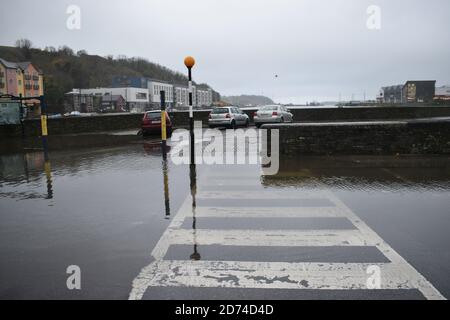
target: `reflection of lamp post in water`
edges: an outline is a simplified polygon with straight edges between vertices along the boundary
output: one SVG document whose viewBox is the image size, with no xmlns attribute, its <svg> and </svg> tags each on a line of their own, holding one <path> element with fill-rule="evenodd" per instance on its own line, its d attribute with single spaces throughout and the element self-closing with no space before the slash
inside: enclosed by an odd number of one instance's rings
<svg viewBox="0 0 450 320">
<path fill-rule="evenodd" d="M 44 168 L 46 176 L 47 184 L 47 199 L 53 199 L 52 181 L 49 156 L 48 153 L 48 143 L 47 136 L 48 138 L 47 119 L 47 106 L 45 101 L 44 96 L 40 96 L 39 98 L 41 110 L 41 130 L 42 140 L 44 155 Z"/>
<path fill-rule="evenodd" d="M 168 172 L 167 159 L 163 159 L 162 163 L 163 177 L 164 189 L 165 209 L 165 218 L 168 219 L 170 218 L 170 206 L 169 195 L 168 176 Z"/>
<path fill-rule="evenodd" d="M 202 258 L 201 257 L 197 250 L 196 229 L 196 219 L 195 215 L 196 205 L 196 168 L 195 164 L 191 164 L 190 167 L 190 186 L 192 201 L 192 213 L 193 221 L 192 226 L 193 232 L 194 252 L 190 255 L 190 259 L 193 260 L 199 260 Z"/>
<path fill-rule="evenodd" d="M 53 197 L 52 181 L 51 170 L 50 161 L 47 159 L 44 164 L 44 168 L 46 176 L 47 192 L 47 199 L 52 199 Z"/>
</svg>

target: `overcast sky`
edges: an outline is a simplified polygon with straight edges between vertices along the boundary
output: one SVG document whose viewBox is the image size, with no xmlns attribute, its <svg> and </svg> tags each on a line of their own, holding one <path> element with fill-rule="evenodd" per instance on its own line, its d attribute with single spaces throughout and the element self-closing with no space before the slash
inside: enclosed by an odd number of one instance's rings
<svg viewBox="0 0 450 320">
<path fill-rule="evenodd" d="M 224 95 L 263 94 L 283 103 L 331 100 L 349 100 L 353 94 L 355 100 L 362 100 L 365 91 L 367 98 L 373 99 L 381 86 L 402 83 L 409 79 L 424 79 L 437 80 L 438 85 L 450 84 L 450 1 L 446 0 L 290 0 L 126 0 L 106 0 L 102 1 L 82 0 L 41 0 L 37 1 L 3 0 L 0 15 L 0 45 L 13 45 L 17 38 L 29 38 L 36 47 L 68 45 L 75 50 L 86 49 L 90 54 L 139 56 L 184 73 L 183 56 L 193 55 L 197 62 L 193 72 L 194 80 L 207 83 Z M 81 29 L 69 30 L 65 25 L 69 16 L 66 12 L 68 5 L 77 5 L 81 10 Z M 369 5 L 377 5 L 381 10 L 380 30 L 372 30 L 367 27 Z"/>
</svg>

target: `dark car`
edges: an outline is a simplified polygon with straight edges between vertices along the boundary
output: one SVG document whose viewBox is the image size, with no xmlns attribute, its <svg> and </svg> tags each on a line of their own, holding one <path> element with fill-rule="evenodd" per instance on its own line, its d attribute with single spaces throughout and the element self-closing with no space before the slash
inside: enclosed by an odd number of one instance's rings
<svg viewBox="0 0 450 320">
<path fill-rule="evenodd" d="M 150 111 L 145 113 L 143 118 L 142 121 L 142 127 L 141 125 L 142 133 L 143 135 L 147 135 L 152 133 L 156 134 L 161 132 L 161 111 Z M 166 122 L 167 134 L 170 135 L 172 130 L 172 123 L 170 117 L 169 118 L 167 111 L 166 114 Z"/>
</svg>

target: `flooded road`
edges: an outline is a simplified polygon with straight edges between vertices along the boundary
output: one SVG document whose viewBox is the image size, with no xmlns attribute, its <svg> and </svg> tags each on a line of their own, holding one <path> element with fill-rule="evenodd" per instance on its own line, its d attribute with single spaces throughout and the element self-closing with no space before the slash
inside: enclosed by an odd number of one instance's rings
<svg viewBox="0 0 450 320">
<path fill-rule="evenodd" d="M 448 157 L 304 157 L 300 159 L 281 159 L 279 174 L 272 176 L 261 176 L 259 165 L 197 165 L 194 172 L 188 165 L 175 165 L 170 161 L 163 163 L 159 146 L 150 140 L 116 147 L 50 152 L 50 162 L 46 163 L 41 151 L 0 155 L 0 298 L 89 299 L 197 299 L 240 299 L 251 298 L 274 299 L 445 298 L 450 297 L 450 162 Z M 380 266 L 382 289 L 366 290 L 366 268 L 372 265 Z M 75 264 L 81 268 L 81 290 L 68 290 L 66 268 Z"/>
</svg>

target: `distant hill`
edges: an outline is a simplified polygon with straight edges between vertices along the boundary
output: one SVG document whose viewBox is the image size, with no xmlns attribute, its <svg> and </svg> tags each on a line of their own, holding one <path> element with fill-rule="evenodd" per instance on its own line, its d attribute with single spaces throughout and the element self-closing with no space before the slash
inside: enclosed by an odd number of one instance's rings
<svg viewBox="0 0 450 320">
<path fill-rule="evenodd" d="M 222 100 L 231 104 L 241 106 L 253 106 L 262 105 L 273 104 L 274 102 L 269 98 L 264 96 L 258 95 L 242 95 L 238 96 L 222 96 Z"/>
<path fill-rule="evenodd" d="M 46 99 L 50 112 L 62 112 L 64 93 L 68 92 L 75 88 L 110 87 L 113 77 L 119 75 L 148 77 L 176 83 L 187 84 L 187 76 L 169 69 L 156 63 L 150 62 L 143 58 L 128 58 L 124 56 L 120 56 L 115 59 L 111 56 L 103 57 L 96 55 L 90 55 L 83 51 L 79 51 L 75 53 L 69 47 L 65 46 L 56 49 L 52 47 L 47 47 L 43 50 L 34 48 L 28 49 L 14 47 L 0 46 L 0 57 L 6 60 L 14 62 L 23 61 L 30 61 L 44 73 L 44 87 Z M 201 84 L 202 88 L 209 85 Z"/>
</svg>

